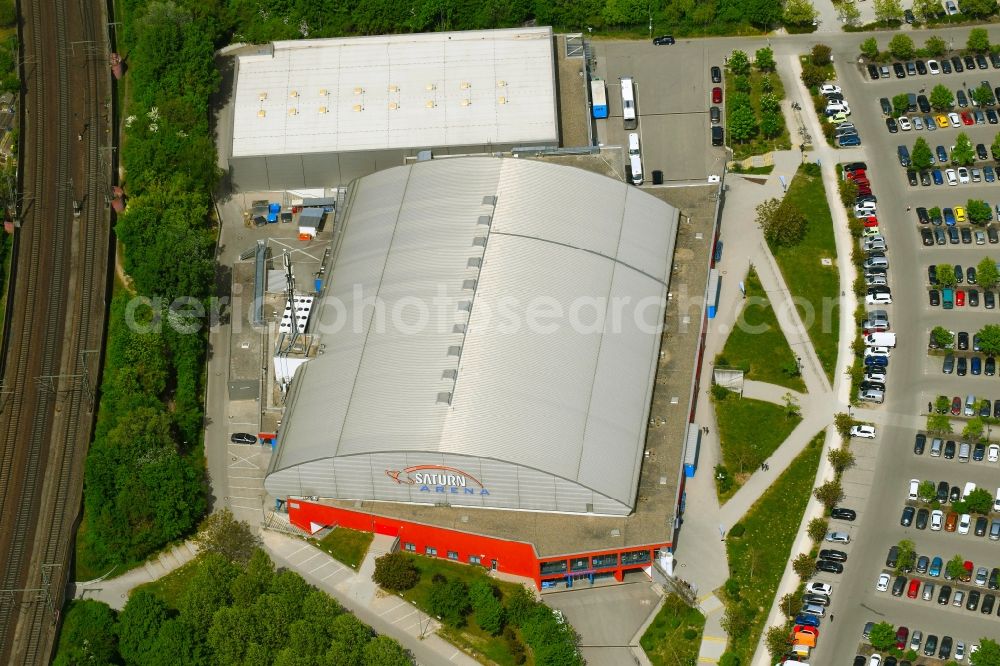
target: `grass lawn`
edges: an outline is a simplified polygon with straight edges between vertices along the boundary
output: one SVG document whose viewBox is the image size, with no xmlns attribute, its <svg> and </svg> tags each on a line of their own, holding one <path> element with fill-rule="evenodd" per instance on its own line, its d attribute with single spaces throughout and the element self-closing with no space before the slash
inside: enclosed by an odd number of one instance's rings
<svg viewBox="0 0 1000 666">
<path fill-rule="evenodd" d="M 133 589 L 132 594 L 139 590 L 149 591 L 166 603 L 168 607 L 176 609 L 180 596 L 184 591 L 194 572 L 198 567 L 202 559 L 201 555 L 197 555 L 193 559 L 166 575 L 154 581 L 140 585 Z"/>
<path fill-rule="evenodd" d="M 787 437 L 802 419 L 797 416 L 787 416 L 785 406 L 748 398 L 741 398 L 737 393 L 718 391 L 723 397 L 714 400 L 724 465 L 729 472 L 724 482 L 717 479 L 717 489 L 720 502 L 728 500 Z"/>
<path fill-rule="evenodd" d="M 411 559 L 421 575 L 415 587 L 402 593 L 402 598 L 430 614 L 429 596 L 435 575 L 440 574 L 451 580 L 459 580 L 467 584 L 480 580 L 487 580 L 498 588 L 505 599 L 517 588 L 517 584 L 489 578 L 486 569 L 475 565 L 466 565 L 430 557 L 411 555 Z M 463 628 L 442 627 L 439 633 L 449 641 L 483 663 L 495 662 L 501 666 L 515 666 L 515 661 L 502 636 L 493 636 L 479 628 L 473 612 L 468 618 L 467 624 Z M 529 666 L 534 663 L 529 650 L 527 650 Z M 526 643 L 520 635 L 520 630 L 516 630 L 520 641 Z"/>
<path fill-rule="evenodd" d="M 808 219 L 807 231 L 801 242 L 793 246 L 769 246 L 780 268 L 786 284 L 798 302 L 797 309 L 824 370 L 832 384 L 836 363 L 840 314 L 839 305 L 840 287 L 832 219 L 826 199 L 821 176 L 807 175 L 801 167 L 789 186 L 786 199 L 795 202 Z M 833 262 L 828 267 L 820 262 L 825 257 Z"/>
<path fill-rule="evenodd" d="M 736 655 L 742 665 L 750 663 L 763 629 L 779 583 L 790 556 L 790 551 L 812 491 L 823 448 L 824 432 L 820 432 L 795 459 L 771 487 L 750 509 L 739 523 L 744 530 L 741 535 L 734 524 L 726 540 L 730 575 L 738 584 L 739 591 L 735 598 L 727 593 L 727 606 L 741 608 L 746 622 L 746 629 L 729 636 L 728 650 Z M 733 584 L 727 583 L 727 590 Z"/>
<path fill-rule="evenodd" d="M 641 645 L 650 661 L 656 666 L 679 666 L 685 664 L 693 664 L 697 662 L 703 628 L 705 623 L 705 618 L 698 610 L 690 607 L 676 594 L 670 594 L 640 640 Z"/>
<path fill-rule="evenodd" d="M 373 539 L 372 533 L 358 531 L 342 527 L 338 527 L 321 540 L 309 539 L 313 544 L 342 563 L 355 569 L 359 567 L 364 558 Z"/>
<path fill-rule="evenodd" d="M 780 134 L 772 138 L 765 138 L 758 128 L 757 134 L 744 143 L 736 142 L 727 136 L 728 142 L 733 151 L 733 160 L 740 160 L 755 155 L 760 155 L 776 150 L 786 150 L 792 148 L 787 126 L 784 125 L 784 120 L 782 116 L 782 130 Z M 751 89 L 749 93 L 751 105 L 759 125 L 761 119 L 760 98 L 763 93 L 761 82 L 766 79 L 770 81 L 771 91 L 779 100 L 785 98 L 785 92 L 779 75 L 775 72 L 760 72 L 756 68 L 752 68 L 749 76 Z M 732 102 L 736 93 L 735 76 L 727 70 L 725 74 L 726 94 L 728 98 L 724 100 L 726 111 L 726 121 L 730 117 L 734 108 Z"/>
<path fill-rule="evenodd" d="M 716 366 L 740 367 L 744 370 L 748 379 L 777 384 L 803 393 L 806 387 L 797 370 L 796 359 L 781 330 L 774 311 L 755 271 L 751 269 L 745 281 L 747 299 L 738 324 L 729 335 L 721 354 L 715 359 Z"/>
</svg>

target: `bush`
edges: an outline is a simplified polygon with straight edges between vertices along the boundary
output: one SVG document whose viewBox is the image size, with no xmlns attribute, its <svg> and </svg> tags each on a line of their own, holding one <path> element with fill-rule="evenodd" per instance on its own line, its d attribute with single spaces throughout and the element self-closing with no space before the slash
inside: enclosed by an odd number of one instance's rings
<svg viewBox="0 0 1000 666">
<path fill-rule="evenodd" d="M 432 613 L 440 618 L 448 625 L 454 627 L 461 627 L 465 625 L 467 616 L 471 609 L 469 598 L 468 588 L 464 582 L 457 580 L 448 580 L 434 580 L 428 598 L 428 602 Z"/>
<path fill-rule="evenodd" d="M 740 659 L 734 654 L 730 652 L 725 652 L 720 658 L 718 662 L 719 666 L 740 666 Z"/>
<path fill-rule="evenodd" d="M 410 556 L 401 552 L 393 552 L 376 558 L 375 572 L 372 577 L 373 581 L 385 589 L 396 592 L 408 590 L 415 586 L 419 580 L 420 575 Z"/>
<path fill-rule="evenodd" d="M 800 77 L 804 85 L 808 88 L 813 88 L 823 83 L 827 78 L 827 73 L 825 68 L 817 66 L 811 62 L 807 62 L 802 65 L 802 72 Z"/>
<path fill-rule="evenodd" d="M 738 538 L 742 537 L 745 532 L 745 526 L 741 523 L 737 522 L 730 529 L 728 533 L 729 537 Z"/>
<path fill-rule="evenodd" d="M 831 55 L 832 51 L 829 46 L 822 44 L 816 44 L 810 52 L 810 60 L 813 65 L 821 67 L 825 67 L 829 65 L 831 61 Z"/>
<path fill-rule="evenodd" d="M 688 628 L 683 631 L 683 636 L 685 640 L 692 641 L 696 639 L 699 635 L 699 633 L 696 629 Z"/>
<path fill-rule="evenodd" d="M 815 542 L 821 542 L 828 530 L 828 520 L 825 518 L 812 518 L 808 524 L 807 531 L 808 536 Z"/>
<path fill-rule="evenodd" d="M 741 589 L 739 581 L 733 578 L 728 578 L 724 584 L 724 587 L 727 597 L 732 600 L 739 600 L 740 596 L 740 589 Z"/>
</svg>

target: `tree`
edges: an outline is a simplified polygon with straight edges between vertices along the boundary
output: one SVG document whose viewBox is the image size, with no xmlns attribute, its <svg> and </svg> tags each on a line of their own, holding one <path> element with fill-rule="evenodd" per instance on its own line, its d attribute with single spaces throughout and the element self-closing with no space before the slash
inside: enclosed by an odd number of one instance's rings
<svg viewBox="0 0 1000 666">
<path fill-rule="evenodd" d="M 941 326 L 937 326 L 932 329 L 931 334 L 933 337 L 935 342 L 939 348 L 950 348 L 954 342 L 954 334 L 949 330 Z"/>
<path fill-rule="evenodd" d="M 912 9 L 916 17 L 923 21 L 937 16 L 942 13 L 942 6 L 939 0 L 914 0 Z M 940 55 L 945 52 L 943 46 L 941 51 L 937 53 L 930 53 L 930 55 Z"/>
<path fill-rule="evenodd" d="M 1000 159 L 1000 132 L 995 137 L 991 145 L 991 153 L 994 159 Z"/>
<path fill-rule="evenodd" d="M 890 41 L 888 47 L 891 54 L 898 59 L 908 59 L 914 57 L 916 49 L 912 39 L 907 34 L 898 33 Z M 889 2 L 898 2 L 898 0 L 885 0 Z M 880 0 L 875 0 L 877 5 Z"/>
<path fill-rule="evenodd" d="M 116 629 L 119 640 L 119 651 L 126 663 L 135 664 L 151 663 L 151 658 L 155 653 L 152 648 L 161 626 L 168 619 L 168 610 L 163 602 L 149 591 L 140 589 L 132 594 L 121 613 Z"/>
<path fill-rule="evenodd" d="M 997 12 L 997 4 L 996 0 L 959 0 L 958 3 L 959 8 L 962 13 L 976 18 L 982 18 L 990 16 Z"/>
<path fill-rule="evenodd" d="M 832 50 L 828 45 L 822 44 L 817 44 L 811 49 L 810 56 L 811 64 L 824 67 L 829 65 L 831 61 L 831 56 Z"/>
<path fill-rule="evenodd" d="M 967 508 L 969 513 L 987 515 L 991 513 L 994 499 L 990 492 L 983 488 L 978 487 L 965 498 Z"/>
<path fill-rule="evenodd" d="M 740 635 L 746 633 L 750 627 L 754 617 L 754 609 L 745 601 L 731 602 L 727 604 L 721 623 L 723 627 L 729 635 Z"/>
<path fill-rule="evenodd" d="M 903 11 L 900 0 L 874 0 L 874 12 L 876 20 L 888 24 L 891 22 L 900 22 L 903 17 Z M 899 58 L 907 58 L 912 57 L 912 50 L 908 56 L 895 56 Z M 890 42 L 890 51 L 892 51 L 892 47 Z"/>
<path fill-rule="evenodd" d="M 794 395 L 790 392 L 786 392 L 782 397 L 785 409 L 786 418 L 797 417 L 801 415 L 801 407 Z"/>
<path fill-rule="evenodd" d="M 982 107 L 989 106 L 993 103 L 993 93 L 988 85 L 981 85 L 971 90 L 970 95 L 975 103 Z"/>
<path fill-rule="evenodd" d="M 935 110 L 942 111 L 950 109 L 954 106 L 955 99 L 951 89 L 941 84 L 937 84 L 931 91 L 929 98 L 929 102 Z M 997 138 L 1000 139 L 1000 133 Z"/>
<path fill-rule="evenodd" d="M 876 650 L 888 650 L 895 647 L 896 639 L 896 629 L 891 623 L 885 622 L 878 622 L 871 629 L 868 640 Z"/>
<path fill-rule="evenodd" d="M 466 616 L 470 609 L 467 586 L 461 580 L 437 580 L 432 584 L 428 599 L 429 606 L 433 614 L 439 617 L 447 624 L 454 627 L 460 627 L 464 625 Z"/>
<path fill-rule="evenodd" d="M 952 432 L 952 424 L 950 419 L 947 414 L 935 414 L 937 413 L 928 415 L 926 428 L 929 432 L 937 434 L 946 434 Z"/>
<path fill-rule="evenodd" d="M 911 568 L 916 555 L 914 542 L 908 539 L 904 539 L 897 543 L 898 552 L 897 563 L 895 569 L 895 574 L 900 574 L 906 569 Z"/>
<path fill-rule="evenodd" d="M 929 480 L 924 480 L 919 483 L 918 490 L 918 496 L 923 502 L 928 502 L 936 497 L 936 488 L 934 482 Z"/>
<path fill-rule="evenodd" d="M 934 158 L 931 150 L 926 140 L 922 137 L 918 137 L 915 142 L 911 152 L 911 164 L 913 169 L 922 170 L 930 168 L 934 162 Z"/>
<path fill-rule="evenodd" d="M 800 578 L 804 581 L 812 577 L 816 571 L 816 561 L 807 553 L 800 553 L 793 561 L 793 569 Z"/>
<path fill-rule="evenodd" d="M 966 46 L 969 51 L 978 52 L 986 52 L 990 50 L 990 45 L 989 34 L 985 28 L 972 28 L 969 33 Z"/>
<path fill-rule="evenodd" d="M 788 649 L 789 641 L 789 631 L 785 626 L 777 625 L 768 628 L 765 635 L 765 645 L 773 661 L 779 661 Z M 788 618 L 790 619 L 794 618 L 794 615 Z"/>
<path fill-rule="evenodd" d="M 838 188 L 841 200 L 846 209 L 854 205 L 854 203 L 858 195 L 858 186 L 853 180 L 841 179 L 838 183 Z"/>
<path fill-rule="evenodd" d="M 739 106 L 732 111 L 729 118 L 729 134 L 731 138 L 739 142 L 745 142 L 754 136 L 757 131 L 756 117 L 751 107 L 747 106 Z"/>
<path fill-rule="evenodd" d="M 767 138 L 774 138 L 781 134 L 784 127 L 782 114 L 774 112 L 766 112 L 762 114 L 760 125 L 761 133 Z"/>
<path fill-rule="evenodd" d="M 763 47 L 765 48 L 758 49 L 755 54 L 755 64 L 758 70 L 762 72 L 770 72 L 775 70 L 776 66 L 773 50 L 769 47 Z M 808 0 L 792 0 L 795 1 L 799 1 L 808 2 Z"/>
<path fill-rule="evenodd" d="M 376 565 L 372 579 L 380 586 L 392 591 L 404 591 L 413 587 L 419 581 L 419 574 L 409 555 L 401 552 L 393 552 L 376 558 Z"/>
<path fill-rule="evenodd" d="M 854 455 L 849 448 L 842 446 L 842 447 L 830 450 L 828 454 L 828 460 L 838 475 L 855 465 L 856 461 Z"/>
<path fill-rule="evenodd" d="M 844 493 L 841 484 L 838 480 L 830 480 L 815 489 L 814 494 L 819 501 L 829 510 L 836 506 L 844 497 Z"/>
<path fill-rule="evenodd" d="M 990 206 L 987 202 L 981 200 L 969 199 L 966 206 L 969 219 L 973 224 L 986 224 L 992 217 L 992 210 Z"/>
<path fill-rule="evenodd" d="M 969 654 L 969 661 L 971 666 L 1000 666 L 1000 644 L 994 639 L 984 637 L 979 640 L 979 649 L 973 654 Z"/>
<path fill-rule="evenodd" d="M 363 647 L 363 663 L 367 666 L 402 666 L 412 664 L 412 660 L 408 654 L 397 641 L 383 635 L 378 635 L 371 640 Z"/>
<path fill-rule="evenodd" d="M 935 411 L 940 414 L 946 414 L 950 408 L 950 401 L 948 397 L 943 395 L 937 397 L 934 404 Z"/>
<path fill-rule="evenodd" d="M 997 268 L 996 263 L 991 257 L 984 257 L 977 265 L 977 283 L 985 289 L 989 289 L 995 287 L 1000 281 L 1000 272 Z"/>
<path fill-rule="evenodd" d="M 838 12 L 840 17 L 844 22 L 846 24 L 852 26 L 856 25 L 860 19 L 861 14 L 856 4 L 856 0 L 843 0 L 840 4 Z"/>
<path fill-rule="evenodd" d="M 1000 325 L 994 324 L 988 324 L 979 330 L 978 334 L 979 336 L 980 351 L 988 356 L 1000 356 Z"/>
<path fill-rule="evenodd" d="M 818 16 L 818 12 L 809 0 L 786 0 L 783 16 L 784 22 L 789 25 L 802 26 L 810 25 L 815 21 Z"/>
<path fill-rule="evenodd" d="M 937 264 L 937 280 L 939 285 L 943 287 L 953 287 L 956 283 L 956 279 L 953 265 L 945 263 L 945 264 Z"/>
<path fill-rule="evenodd" d="M 236 520 L 232 513 L 227 507 L 210 515 L 203 521 L 199 531 L 194 539 L 202 552 L 215 552 L 219 553 L 231 561 L 243 563 L 247 562 L 260 545 L 260 540 L 250 529 L 248 523 Z"/>
<path fill-rule="evenodd" d="M 765 113 L 775 113 L 780 114 L 781 109 L 780 107 L 781 101 L 779 97 L 772 93 L 765 93 L 760 96 L 759 102 L 761 111 Z"/>
<path fill-rule="evenodd" d="M 869 37 L 862 42 L 860 46 L 861 53 L 870 60 L 874 60 L 878 58 L 879 54 L 879 49 L 877 41 L 875 37 Z"/>
<path fill-rule="evenodd" d="M 807 62 L 802 64 L 802 72 L 800 77 L 804 85 L 808 88 L 813 88 L 818 86 L 827 80 L 827 70 L 810 62 Z M 825 105 L 826 99 L 821 98 Z"/>
<path fill-rule="evenodd" d="M 822 541 L 827 533 L 829 526 L 828 519 L 820 517 L 811 519 L 807 527 L 807 534 L 814 542 L 818 543 Z"/>
<path fill-rule="evenodd" d="M 757 206 L 757 221 L 762 229 L 767 240 L 776 245 L 787 246 L 797 244 L 804 235 L 807 222 L 805 216 L 795 203 L 787 199 L 780 201 L 776 199 L 770 199 Z M 790 413 L 793 408 L 786 402 L 786 407 Z"/>
<path fill-rule="evenodd" d="M 963 166 L 969 166 L 973 164 L 976 158 L 974 150 L 969 137 L 965 132 L 960 132 L 957 137 L 955 144 L 951 154 L 951 159 L 952 163 Z"/>
<path fill-rule="evenodd" d="M 71 666 L 88 663 L 97 664 L 111 664 L 116 662 L 118 652 L 117 639 L 115 632 L 115 611 L 106 604 L 95 600 L 86 599 L 71 601 L 64 617 L 62 628 L 59 634 L 58 652 L 54 661 L 54 666 Z"/>
<path fill-rule="evenodd" d="M 499 591 L 488 581 L 480 579 L 470 584 L 468 596 L 476 616 L 477 624 L 483 629 L 493 635 L 498 635 L 503 629 L 505 612 L 499 597 Z"/>
<path fill-rule="evenodd" d="M 849 430 L 857 423 L 848 413 L 840 412 L 835 414 L 834 421 L 835 428 L 842 438 L 846 438 L 849 437 Z"/>
<path fill-rule="evenodd" d="M 948 49 L 947 43 L 941 38 L 936 36 L 932 36 L 925 41 L 924 51 L 931 57 L 938 57 L 944 55 Z M 935 4 L 937 0 L 932 0 Z"/>
<path fill-rule="evenodd" d="M 909 102 L 908 94 L 904 93 L 896 95 L 892 98 L 893 114 L 896 118 L 904 115 L 908 112 Z"/>
<path fill-rule="evenodd" d="M 745 75 L 736 75 L 733 79 L 733 87 L 737 92 L 749 94 L 751 90 L 751 85 L 749 76 Z"/>
<path fill-rule="evenodd" d="M 786 618 L 791 619 L 800 613 L 803 605 L 802 597 L 794 592 L 784 595 L 779 601 L 779 606 L 782 612 L 786 614 Z M 786 632 L 786 641 L 788 636 Z"/>
<path fill-rule="evenodd" d="M 960 555 L 956 553 L 946 564 L 946 571 L 948 576 L 953 579 L 957 579 L 964 575 L 966 571 L 964 565 L 964 558 Z"/>
<path fill-rule="evenodd" d="M 748 75 L 750 72 L 750 63 L 747 54 L 741 50 L 734 50 L 729 57 L 727 65 L 730 71 L 735 75 Z"/>
</svg>

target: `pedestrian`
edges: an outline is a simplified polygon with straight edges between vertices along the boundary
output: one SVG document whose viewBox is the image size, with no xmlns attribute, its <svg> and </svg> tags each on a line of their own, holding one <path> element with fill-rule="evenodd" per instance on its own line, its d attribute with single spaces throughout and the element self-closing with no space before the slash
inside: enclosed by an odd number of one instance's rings
<svg viewBox="0 0 1000 666">
<path fill-rule="evenodd" d="M 928 413 L 931 413 L 932 411 L 932 403 L 928 401 L 928 405 L 927 409 Z"/>
<path fill-rule="evenodd" d="M 911 211 L 911 206 L 909 205 L 908 204 L 906 209 L 908 213 L 909 212 Z"/>
<path fill-rule="evenodd" d="M 834 614 L 831 614 L 830 618 L 831 624 L 834 620 Z"/>
<path fill-rule="evenodd" d="M 769 464 L 765 463 L 764 465 L 765 469 L 765 471 L 769 471 Z"/>
</svg>

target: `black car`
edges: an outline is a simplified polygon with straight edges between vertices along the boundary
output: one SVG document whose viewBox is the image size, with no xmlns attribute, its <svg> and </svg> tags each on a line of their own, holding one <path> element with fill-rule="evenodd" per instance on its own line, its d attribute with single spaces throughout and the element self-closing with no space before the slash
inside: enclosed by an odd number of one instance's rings
<svg viewBox="0 0 1000 666">
<path fill-rule="evenodd" d="M 968 298 L 968 305 L 971 307 L 978 307 L 979 303 L 979 295 L 978 290 L 974 289 L 969 289 L 967 294 Z"/>
<path fill-rule="evenodd" d="M 941 640 L 941 645 L 938 654 L 939 659 L 946 660 L 951 657 L 952 641 L 952 637 L 948 636 L 943 636 Z"/>
<path fill-rule="evenodd" d="M 965 56 L 963 61 L 966 69 L 969 70 L 976 70 L 976 61 L 973 55 L 970 54 Z"/>
<path fill-rule="evenodd" d="M 966 94 L 964 90 L 960 89 L 956 91 L 956 102 L 958 106 L 963 108 L 967 107 L 969 103 Z"/>
<path fill-rule="evenodd" d="M 951 63 L 956 73 L 960 73 L 964 71 L 964 67 L 961 58 L 958 56 L 953 56 L 951 59 Z"/>
<path fill-rule="evenodd" d="M 852 162 L 844 165 L 843 169 L 847 172 L 863 171 L 867 171 L 868 168 L 866 162 Z"/>
<path fill-rule="evenodd" d="M 939 605 L 946 605 L 950 599 L 951 594 L 952 590 L 951 586 L 947 585 L 943 585 L 939 590 L 938 601 L 937 599 Z"/>
<path fill-rule="evenodd" d="M 985 456 L 985 445 L 981 442 L 976 443 L 973 449 L 972 457 L 973 461 L 982 461 Z M 987 404 L 986 409 L 987 413 L 986 416 L 989 417 L 989 407 Z"/>
<path fill-rule="evenodd" d="M 861 655 L 857 655 L 854 659 L 853 666 L 866 666 L 868 661 L 867 657 Z"/>
<path fill-rule="evenodd" d="M 906 77 L 906 71 L 902 63 L 897 62 L 893 64 L 893 70 L 896 78 L 901 79 Z"/>
<path fill-rule="evenodd" d="M 978 143 L 975 148 L 978 159 L 983 160 L 988 160 L 989 154 L 984 144 L 982 143 Z"/>
<path fill-rule="evenodd" d="M 983 54 L 977 54 L 975 57 L 975 61 L 977 65 L 980 70 L 984 70 L 989 68 L 989 64 L 986 58 Z"/>
<path fill-rule="evenodd" d="M 846 562 L 848 557 L 846 552 L 834 549 L 822 549 L 819 554 L 820 559 L 822 559 L 839 562 Z"/>
<path fill-rule="evenodd" d="M 903 510 L 901 515 L 900 524 L 905 527 L 909 527 L 912 523 L 915 515 L 915 511 L 914 507 L 906 506 Z"/>
<path fill-rule="evenodd" d="M 940 481 L 937 486 L 936 493 L 936 499 L 941 503 L 947 502 L 948 498 L 948 494 L 950 489 L 949 485 L 947 481 Z"/>
<path fill-rule="evenodd" d="M 988 525 L 988 520 L 985 516 L 981 516 L 976 519 L 974 530 L 975 535 L 981 537 L 985 535 Z"/>
<path fill-rule="evenodd" d="M 994 357 L 988 356 L 985 361 L 984 366 L 984 374 L 988 376 L 992 376 L 996 374 L 996 361 Z M 984 401 L 984 405 L 981 409 L 980 416 L 983 416 L 983 409 L 988 412 L 984 415 L 989 417 L 988 407 L 985 403 L 989 401 Z M 986 294 L 992 296 L 992 292 L 986 292 Z"/>
<path fill-rule="evenodd" d="M 895 118 L 889 117 L 885 119 L 885 124 L 887 129 L 889 133 L 894 134 L 899 132 L 898 124 Z"/>
<path fill-rule="evenodd" d="M 964 331 L 957 332 L 957 349 L 963 351 L 968 349 L 969 345 L 969 337 L 968 333 Z"/>
<path fill-rule="evenodd" d="M 816 566 L 817 570 L 829 573 L 841 574 L 843 572 L 844 568 L 841 563 L 822 559 L 816 562 Z"/>
<path fill-rule="evenodd" d="M 950 490 L 949 498 L 952 503 L 959 501 L 961 494 L 961 489 L 957 486 L 952 486 Z"/>
<path fill-rule="evenodd" d="M 898 575 L 894 580 L 893 584 L 891 588 L 891 594 L 897 597 L 901 597 L 905 589 L 907 584 L 907 580 L 906 576 Z"/>
<path fill-rule="evenodd" d="M 989 578 L 988 584 L 988 588 L 992 590 L 1000 589 L 1000 568 L 994 567 L 991 571 Z"/>
<path fill-rule="evenodd" d="M 995 296 L 993 291 L 987 290 L 984 293 L 984 305 L 986 309 L 991 309 L 995 308 Z"/>
<path fill-rule="evenodd" d="M 878 66 L 871 64 L 867 66 L 868 73 L 871 80 L 877 80 L 880 78 Z"/>
<path fill-rule="evenodd" d="M 996 599 L 995 595 L 989 593 L 984 596 L 980 612 L 985 615 L 992 614 L 995 605 Z"/>
<path fill-rule="evenodd" d="M 231 436 L 231 442 L 237 444 L 257 444 L 257 437 L 249 433 L 238 432 L 240 433 L 233 433 Z"/>
<path fill-rule="evenodd" d="M 971 229 L 963 226 L 960 231 L 961 236 L 961 240 L 963 244 L 971 244 L 972 240 Z"/>
<path fill-rule="evenodd" d="M 930 113 L 931 110 L 931 106 L 928 99 L 926 95 L 920 94 L 917 98 L 917 103 L 919 108 L 922 113 Z"/>
<path fill-rule="evenodd" d="M 940 295 L 938 290 L 933 289 L 929 291 L 929 302 L 930 306 L 935 307 L 940 306 Z"/>
<path fill-rule="evenodd" d="M 917 75 L 917 69 L 914 61 L 907 61 L 905 65 L 907 75 L 912 77 Z"/>
<path fill-rule="evenodd" d="M 954 267 L 954 271 L 955 279 L 957 284 L 962 284 L 964 279 L 965 273 L 964 268 L 960 265 L 956 264 Z"/>
<path fill-rule="evenodd" d="M 1000 69 L 1000 54 L 994 53 L 991 52 L 989 56 L 992 64 L 994 68 Z"/>
<path fill-rule="evenodd" d="M 939 62 L 942 74 L 952 74 L 952 66 L 951 62 L 947 59 L 943 59 Z"/>
<path fill-rule="evenodd" d="M 898 558 L 899 550 L 898 546 L 895 545 L 890 547 L 887 556 L 885 563 L 886 567 L 891 568 L 895 568 L 898 562 Z"/>
<path fill-rule="evenodd" d="M 854 521 L 856 518 L 856 514 L 855 510 L 847 508 L 837 507 L 831 511 L 831 517 L 835 519 L 850 521 Z"/>
<path fill-rule="evenodd" d="M 922 433 L 915 434 L 915 439 L 914 446 L 913 450 L 916 455 L 921 455 L 924 453 L 926 442 L 926 435 Z"/>
<path fill-rule="evenodd" d="M 969 284 L 977 284 L 977 272 L 975 267 L 971 266 L 966 269 L 966 279 Z"/>
<path fill-rule="evenodd" d="M 929 265 L 927 270 L 928 280 L 929 284 L 934 285 L 938 284 L 937 270 L 937 266 L 934 264 Z"/>
<path fill-rule="evenodd" d="M 669 35 L 665 35 L 663 36 L 659 36 L 653 39 L 653 45 L 674 45 L 675 41 L 674 37 Z M 717 83 L 720 81 L 713 78 L 713 82 Z"/>
<path fill-rule="evenodd" d="M 926 529 L 928 522 L 929 514 L 929 510 L 925 508 L 922 508 L 917 511 L 915 522 L 915 527 L 920 530 Z"/>
<path fill-rule="evenodd" d="M 907 170 L 907 179 L 910 186 L 917 186 L 918 180 L 915 170 Z"/>
<path fill-rule="evenodd" d="M 927 208 L 925 207 L 918 207 L 914 209 L 920 224 L 929 224 L 930 220 Z"/>
<path fill-rule="evenodd" d="M 913 24 L 915 21 L 915 17 L 913 11 L 910 9 L 906 9 L 904 12 L 904 19 L 907 24 Z M 920 61 L 917 62 L 921 65 L 924 64 Z M 918 71 L 920 68 L 918 66 Z M 922 74 L 926 72 L 921 72 Z M 926 67 L 923 68 L 926 70 Z"/>
<path fill-rule="evenodd" d="M 956 444 L 954 440 L 949 440 L 945 443 L 944 452 L 944 459 L 954 459 L 956 450 Z M 957 498 L 956 498 L 951 501 L 957 501 Z M 965 359 L 959 359 L 960 361 Z"/>
<path fill-rule="evenodd" d="M 721 70 L 718 66 L 714 66 L 710 68 L 711 78 L 712 83 L 721 83 Z"/>
<path fill-rule="evenodd" d="M 947 228 L 947 233 L 950 244 L 959 244 L 959 233 L 956 227 L 952 226 Z"/>
<path fill-rule="evenodd" d="M 988 124 L 997 124 L 1000 122 L 1000 118 L 998 118 L 997 113 L 992 109 L 986 109 L 985 113 Z"/>
<path fill-rule="evenodd" d="M 983 398 L 981 404 L 979 411 L 979 416 L 982 418 L 988 418 L 990 415 L 991 400 Z M 977 447 L 981 446 L 985 447 L 985 444 L 977 444 Z M 978 458 L 973 458 L 977 460 L 982 460 L 982 455 Z"/>
<path fill-rule="evenodd" d="M 971 611 L 975 611 L 978 607 L 981 597 L 981 593 L 977 590 L 972 590 L 968 592 L 966 604 L 966 609 Z"/>
<path fill-rule="evenodd" d="M 993 418 L 1000 420 L 1000 399 L 994 401 Z"/>
<path fill-rule="evenodd" d="M 1000 235 L 997 230 L 995 226 L 989 225 L 986 230 L 987 236 L 989 243 L 994 244 L 1000 242 Z"/>
<path fill-rule="evenodd" d="M 919 177 L 920 175 L 920 180 L 921 186 L 927 187 L 931 185 L 931 174 L 925 170 L 920 172 Z"/>
</svg>

